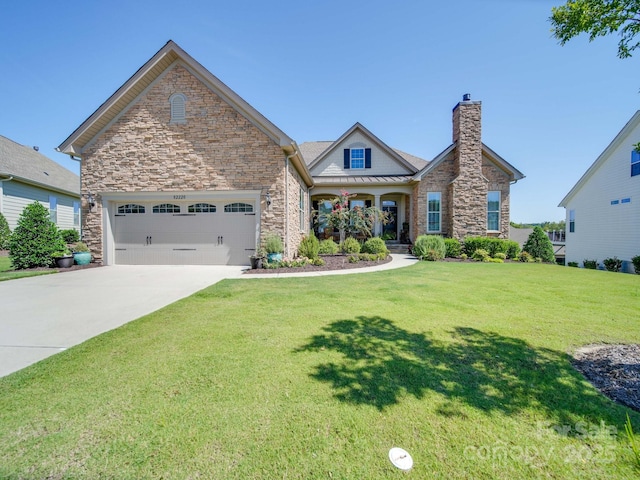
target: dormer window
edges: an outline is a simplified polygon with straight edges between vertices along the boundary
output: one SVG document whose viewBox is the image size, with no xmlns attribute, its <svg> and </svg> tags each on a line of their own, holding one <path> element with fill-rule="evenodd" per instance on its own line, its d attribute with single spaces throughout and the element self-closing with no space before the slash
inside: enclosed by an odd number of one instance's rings
<svg viewBox="0 0 640 480">
<path fill-rule="evenodd" d="M 632 152 L 631 159 L 631 176 L 634 177 L 632 176 L 640 175 L 640 154 L 637 150 L 633 150 Z"/>
<path fill-rule="evenodd" d="M 175 124 L 182 124 L 186 123 L 186 96 L 181 93 L 174 93 L 169 99 L 171 110 L 171 114 L 170 123 Z"/>
<path fill-rule="evenodd" d="M 371 168 L 371 149 L 362 147 L 353 147 L 351 148 L 344 149 L 344 169 L 367 169 Z"/>
</svg>

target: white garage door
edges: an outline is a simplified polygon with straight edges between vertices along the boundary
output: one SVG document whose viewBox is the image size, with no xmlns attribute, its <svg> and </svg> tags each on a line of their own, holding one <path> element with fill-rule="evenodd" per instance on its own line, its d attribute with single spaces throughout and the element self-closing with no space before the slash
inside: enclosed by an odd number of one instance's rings
<svg viewBox="0 0 640 480">
<path fill-rule="evenodd" d="M 180 202 L 139 202 L 135 201 L 117 202 L 113 226 L 116 264 L 158 265 L 249 265 L 249 256 L 255 252 L 256 232 L 256 214 L 251 203 L 215 200 L 192 203 Z"/>
</svg>

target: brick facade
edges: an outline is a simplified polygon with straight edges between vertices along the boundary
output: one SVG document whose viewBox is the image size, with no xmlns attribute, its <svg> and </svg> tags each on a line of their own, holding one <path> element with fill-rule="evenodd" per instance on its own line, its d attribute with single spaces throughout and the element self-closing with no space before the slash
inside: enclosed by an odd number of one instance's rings
<svg viewBox="0 0 640 480">
<path fill-rule="evenodd" d="M 81 166 L 82 192 L 144 192 L 257 190 L 270 193 L 272 202 L 268 209 L 262 201 L 260 224 L 261 232 L 285 232 L 286 220 L 285 156 L 280 146 L 183 67 L 176 64 L 162 76 L 85 149 Z M 83 237 L 98 262 L 102 260 L 103 223 L 100 196 L 96 194 L 97 206 L 91 211 L 83 204 Z M 186 122 L 171 124 L 169 98 L 173 93 L 183 93 L 186 98 Z M 289 190 L 297 196 L 302 180 L 290 167 Z M 299 231 L 297 204 L 295 209 L 289 209 L 289 223 L 293 231 Z M 297 248 L 300 235 L 293 235 L 288 246 L 290 252 Z"/>
</svg>

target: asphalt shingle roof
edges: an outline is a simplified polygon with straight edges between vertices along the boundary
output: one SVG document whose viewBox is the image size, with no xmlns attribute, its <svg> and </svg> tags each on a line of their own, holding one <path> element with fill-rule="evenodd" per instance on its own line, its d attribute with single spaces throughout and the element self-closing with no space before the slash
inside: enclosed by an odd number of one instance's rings
<svg viewBox="0 0 640 480">
<path fill-rule="evenodd" d="M 332 141 L 316 141 L 312 142 L 305 142 L 299 145 L 300 150 L 307 165 L 310 165 L 315 160 L 327 149 L 335 143 Z M 415 156 L 394 148 L 393 150 L 406 161 L 416 168 L 417 172 L 429 164 L 429 162 L 421 158 Z"/>
<path fill-rule="evenodd" d="M 15 179 L 42 186 L 48 187 L 55 190 L 78 196 L 80 192 L 80 180 L 79 176 L 30 147 L 19 144 L 5 137 L 0 135 L 0 177 L 13 176 Z"/>
</svg>

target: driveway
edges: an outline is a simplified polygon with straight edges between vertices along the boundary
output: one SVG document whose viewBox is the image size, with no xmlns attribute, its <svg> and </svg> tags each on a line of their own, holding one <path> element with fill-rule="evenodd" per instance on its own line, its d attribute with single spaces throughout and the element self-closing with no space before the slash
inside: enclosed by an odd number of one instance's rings
<svg viewBox="0 0 640 480">
<path fill-rule="evenodd" d="M 88 269 L 49 275 L 0 282 L 0 376 L 4 376 L 102 333 L 113 329 L 174 302 L 221 280 L 228 278 L 238 278 L 245 267 L 233 266 L 126 266 L 122 265 Z"/>
</svg>

